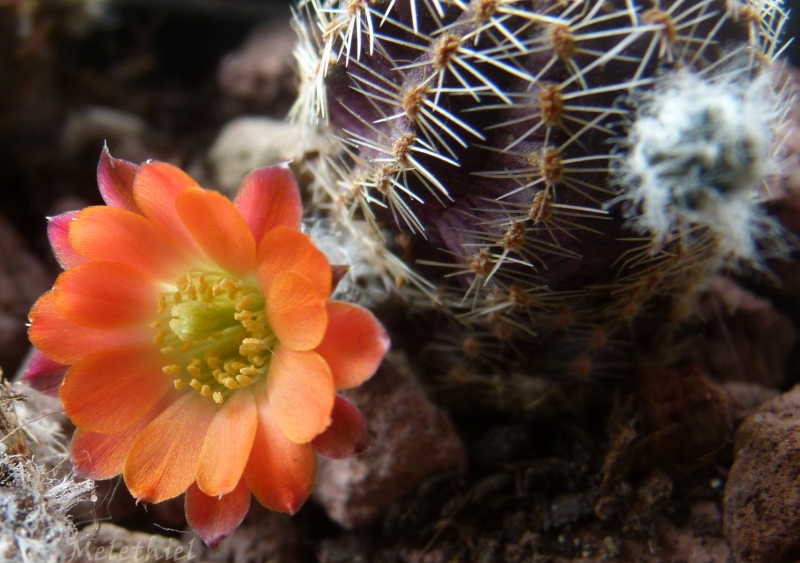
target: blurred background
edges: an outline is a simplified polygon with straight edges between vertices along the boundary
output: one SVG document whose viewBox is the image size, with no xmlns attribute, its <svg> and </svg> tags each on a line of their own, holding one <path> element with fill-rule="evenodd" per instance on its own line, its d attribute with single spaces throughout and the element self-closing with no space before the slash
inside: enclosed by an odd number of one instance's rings
<svg viewBox="0 0 800 563">
<path fill-rule="evenodd" d="M 295 36 L 290 27 L 290 0 L 0 0 L 0 365 L 8 377 L 14 374 L 28 349 L 24 325 L 32 302 L 50 287 L 60 269 L 53 259 L 46 238 L 46 217 L 100 202 L 95 179 L 96 164 L 105 141 L 114 156 L 138 162 L 151 158 L 167 161 L 187 170 L 206 187 L 233 190 L 239 182 L 239 171 L 260 160 L 258 141 L 286 134 L 280 123 L 260 118 L 283 119 L 296 93 L 292 51 Z M 259 116 L 256 120 L 235 121 L 242 116 Z M 222 137 L 226 123 L 232 125 Z"/>
</svg>

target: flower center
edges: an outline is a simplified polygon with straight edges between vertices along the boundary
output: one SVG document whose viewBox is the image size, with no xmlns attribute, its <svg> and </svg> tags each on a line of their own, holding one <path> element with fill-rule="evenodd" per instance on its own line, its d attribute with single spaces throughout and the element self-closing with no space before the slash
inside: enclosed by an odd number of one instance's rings
<svg viewBox="0 0 800 563">
<path fill-rule="evenodd" d="M 273 349 L 277 341 L 267 322 L 264 298 L 255 285 L 219 272 L 194 270 L 181 277 L 176 284 L 159 294 L 158 316 L 150 325 L 156 330 L 154 342 L 171 362 L 162 367 L 165 374 L 175 377 L 174 384 L 177 389 L 189 387 L 220 404 L 236 389 L 250 386 L 267 373 Z"/>
</svg>

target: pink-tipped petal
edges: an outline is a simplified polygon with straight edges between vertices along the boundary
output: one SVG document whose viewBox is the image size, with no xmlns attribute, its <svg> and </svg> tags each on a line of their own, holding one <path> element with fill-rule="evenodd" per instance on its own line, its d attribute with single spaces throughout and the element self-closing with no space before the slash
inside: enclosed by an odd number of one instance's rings
<svg viewBox="0 0 800 563">
<path fill-rule="evenodd" d="M 298 352 L 279 345 L 274 352 L 268 375 L 267 389 L 272 410 L 280 427 L 289 439 L 296 443 L 305 443 L 311 441 L 326 429 L 330 424 L 336 394 L 329 368 L 323 359 L 314 352 Z"/>
<path fill-rule="evenodd" d="M 327 457 L 337 459 L 344 459 L 363 452 L 368 447 L 368 440 L 365 422 L 362 414 L 355 406 L 342 396 L 337 395 L 331 417 L 333 422 L 326 430 L 311 442 L 317 452 Z"/>
<path fill-rule="evenodd" d="M 77 325 L 67 320 L 56 306 L 53 291 L 43 295 L 34 305 L 29 315 L 30 324 L 29 337 L 34 346 L 55 361 L 68 365 L 73 364 L 84 356 L 97 351 L 139 342 L 148 341 L 152 338 L 152 333 L 137 326 L 113 329 L 90 328 Z"/>
<path fill-rule="evenodd" d="M 110 206 L 127 210 L 138 213 L 140 212 L 133 195 L 133 186 L 134 178 L 139 167 L 131 162 L 111 157 L 109 150 L 104 146 L 98 166 L 97 171 L 98 186 L 102 197 L 106 204 Z"/>
<path fill-rule="evenodd" d="M 65 413 L 76 426 L 85 430 L 109 434 L 121 431 L 136 422 L 172 388 L 172 380 L 160 370 L 164 364 L 164 359 L 152 345 L 131 345 L 102 351 L 86 356 L 73 365 L 67 373 L 60 391 Z"/>
<path fill-rule="evenodd" d="M 220 541 L 235 531 L 247 514 L 250 505 L 251 493 L 242 479 L 231 492 L 221 497 L 205 495 L 195 483 L 187 489 L 185 499 L 185 511 L 187 522 L 200 536 L 207 545 L 212 548 L 216 547 Z"/>
<path fill-rule="evenodd" d="M 188 188 L 178 196 L 175 203 L 178 213 L 184 224 L 206 255 L 225 271 L 238 275 L 247 275 L 255 269 L 256 261 L 256 242 L 245 221 L 232 202 L 218 192 L 196 188 Z"/>
<path fill-rule="evenodd" d="M 332 274 L 330 265 L 326 257 L 314 244 L 308 236 L 295 230 L 279 227 L 268 232 L 263 238 L 258 249 L 258 273 L 260 287 L 264 296 L 268 293 L 272 283 L 279 274 L 290 271 L 301 275 L 312 281 L 318 292 L 326 298 L 330 295 L 332 284 Z"/>
<path fill-rule="evenodd" d="M 243 181 L 235 201 L 236 206 L 244 218 L 256 241 L 260 241 L 267 232 L 277 227 L 283 227 L 299 230 L 303 210 L 299 189 L 292 174 L 287 165 L 280 165 L 256 170 L 247 175 Z"/>
<path fill-rule="evenodd" d="M 293 514 L 298 511 L 307 499 L 313 487 L 316 471 L 316 457 L 311 444 L 296 444 L 287 438 L 276 421 L 263 386 L 257 397 L 259 420 L 256 436 L 244 474 L 247 485 L 260 503 L 271 510 Z"/>
<path fill-rule="evenodd" d="M 213 401 L 194 392 L 186 392 L 143 430 L 133 445 L 126 459 L 123 472 L 125 481 L 133 496 L 141 501 L 155 503 L 175 497 L 184 492 L 195 480 L 197 463 L 207 430 L 218 409 Z"/>
<path fill-rule="evenodd" d="M 69 239 L 73 249 L 82 256 L 94 261 L 111 261 L 130 266 L 147 276 L 163 281 L 174 282 L 181 271 L 185 270 L 185 260 L 178 247 L 155 224 L 138 214 L 126 210 L 102 206 L 95 206 L 84 209 L 76 216 L 70 225 Z"/>
<path fill-rule="evenodd" d="M 324 338 L 315 351 L 323 357 L 330 367 L 337 389 L 349 389 L 362 383 L 374 374 L 390 347 L 390 340 L 384 328 L 371 312 L 359 306 L 339 301 L 332 301 L 327 303 L 328 317 L 328 326 Z"/>
<path fill-rule="evenodd" d="M 103 434 L 79 429 L 74 433 L 71 449 L 71 456 L 75 474 L 81 477 L 98 480 L 111 478 L 122 473 L 125 459 L 135 441 L 144 428 L 162 412 L 175 398 L 169 394 L 129 427 L 119 432 L 108 434 Z"/>
<path fill-rule="evenodd" d="M 199 247 L 179 216 L 175 204 L 177 197 L 185 190 L 190 187 L 198 187 L 197 183 L 189 176 L 181 170 L 171 165 L 161 162 L 148 162 L 141 165 L 134 180 L 133 191 L 136 203 L 144 215 L 156 224 L 171 237 L 187 252 L 196 257 L 202 256 Z"/>
<path fill-rule="evenodd" d="M 48 218 L 47 232 L 53 253 L 60 265 L 65 269 L 74 267 L 88 261 L 85 257 L 81 256 L 73 247 L 69 238 L 69 230 L 71 222 L 77 215 L 80 211 L 71 211 L 52 217 Z"/>
<path fill-rule="evenodd" d="M 327 325 L 327 299 L 318 293 L 314 285 L 306 278 L 293 272 L 285 272 L 276 277 L 267 295 L 267 314 L 272 330 L 283 345 L 294 350 L 306 351 L 316 348 L 324 337 Z"/>
<path fill-rule="evenodd" d="M 215 497 L 229 493 L 236 487 L 240 480 L 245 466 L 249 457 L 256 431 L 257 421 L 257 410 L 254 396 L 250 389 L 241 389 L 231 394 L 213 420 L 207 432 L 197 467 L 197 484 L 204 493 Z"/>
<path fill-rule="evenodd" d="M 50 358 L 38 350 L 34 350 L 21 381 L 27 385 L 39 392 L 50 396 L 57 397 L 59 389 L 62 383 L 69 366 L 55 361 Z"/>
<path fill-rule="evenodd" d="M 129 266 L 113 262 L 89 262 L 63 272 L 57 279 L 53 291 L 56 305 L 66 319 L 78 325 L 99 328 L 115 328 L 150 322 L 156 315 L 158 300 L 158 288 L 152 279 Z"/>
</svg>

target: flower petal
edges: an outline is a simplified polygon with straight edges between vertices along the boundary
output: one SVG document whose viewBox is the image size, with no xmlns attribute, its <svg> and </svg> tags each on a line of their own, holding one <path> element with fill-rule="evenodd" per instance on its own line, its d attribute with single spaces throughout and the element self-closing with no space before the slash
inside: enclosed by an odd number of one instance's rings
<svg viewBox="0 0 800 563">
<path fill-rule="evenodd" d="M 267 233 L 262 239 L 258 249 L 258 273 L 260 286 L 263 294 L 267 294 L 275 278 L 282 273 L 288 271 L 296 272 L 312 281 L 320 294 L 327 298 L 330 294 L 332 286 L 332 277 L 331 268 L 326 257 L 314 244 L 308 236 L 295 230 L 282 227 L 278 227 Z"/>
<path fill-rule="evenodd" d="M 40 351 L 35 349 L 29 361 L 22 379 L 24 383 L 39 392 L 50 396 L 57 397 L 59 389 L 62 383 L 69 366 L 55 361 L 50 358 Z"/>
<path fill-rule="evenodd" d="M 201 256 L 198 246 L 180 218 L 175 206 L 175 200 L 186 188 L 199 186 L 192 178 L 178 168 L 163 162 L 148 162 L 141 165 L 134 180 L 133 192 L 136 203 L 144 215 L 155 223 L 175 240 L 185 250 L 195 256 Z"/>
<path fill-rule="evenodd" d="M 139 166 L 124 160 L 111 157 L 108 147 L 104 146 L 97 170 L 97 179 L 100 192 L 103 199 L 107 205 L 139 213 L 139 209 L 134 199 L 133 191 L 134 178 Z"/>
<path fill-rule="evenodd" d="M 325 361 L 315 352 L 298 352 L 279 345 L 275 350 L 270 366 L 267 383 L 267 389 L 272 410 L 281 429 L 292 442 L 299 443 L 309 442 L 325 430 L 331 423 L 331 414 L 336 396 L 332 377 Z"/>
<path fill-rule="evenodd" d="M 255 435 L 258 415 L 254 396 L 250 389 L 240 389 L 230 395 L 214 418 L 207 432 L 198 463 L 197 472 L 197 484 L 203 492 L 214 497 L 230 493 L 240 480 L 250 452 Z"/>
<path fill-rule="evenodd" d="M 287 165 L 282 165 L 264 168 L 253 171 L 244 178 L 235 201 L 236 206 L 244 218 L 256 241 L 260 241 L 267 232 L 277 227 L 283 227 L 299 230 L 303 210 L 299 189 L 292 174 Z"/>
<path fill-rule="evenodd" d="M 303 351 L 314 349 L 322 341 L 327 325 L 326 298 L 319 294 L 310 280 L 294 272 L 285 272 L 276 277 L 267 296 L 266 308 L 270 326 L 275 334 L 283 345 L 294 350 Z"/>
<path fill-rule="evenodd" d="M 333 410 L 331 415 L 332 423 L 326 430 L 312 441 L 312 445 L 317 452 L 327 457 L 337 459 L 343 459 L 363 452 L 368 447 L 368 440 L 365 422 L 362 414 L 355 406 L 342 396 L 337 395 Z"/>
<path fill-rule="evenodd" d="M 172 498 L 184 492 L 195 480 L 197 463 L 207 430 L 217 411 L 216 405 L 209 399 L 193 392 L 187 392 L 146 427 L 134 443 L 126 459 L 123 473 L 126 484 L 135 498 L 142 501 L 155 503 Z"/>
<path fill-rule="evenodd" d="M 103 329 L 83 327 L 68 321 L 56 306 L 52 290 L 38 299 L 29 314 L 30 323 L 29 338 L 34 345 L 53 360 L 70 366 L 84 356 L 96 351 L 148 340 L 153 337 L 139 326 L 113 329 Z"/>
<path fill-rule="evenodd" d="M 328 325 L 324 338 L 315 351 L 323 357 L 330 367 L 337 389 L 348 389 L 361 384 L 374 374 L 391 345 L 390 340 L 384 328 L 371 312 L 359 306 L 339 301 L 327 302 Z"/>
<path fill-rule="evenodd" d="M 245 517 L 249 509 L 251 497 L 250 491 L 242 479 L 232 492 L 221 497 L 205 495 L 196 484 L 192 484 L 186 491 L 185 502 L 185 511 L 187 522 L 200 536 L 207 545 L 212 548 L 216 547 L 220 541 L 235 531 Z"/>
<path fill-rule="evenodd" d="M 188 230 L 208 257 L 224 270 L 239 275 L 244 275 L 254 271 L 256 263 L 256 242 L 247 224 L 232 202 L 218 192 L 196 188 L 188 188 L 176 198 L 175 204 L 179 215 Z"/>
<path fill-rule="evenodd" d="M 148 276 L 164 281 L 174 282 L 181 270 L 185 270 L 184 259 L 178 247 L 153 223 L 142 216 L 132 212 L 112 207 L 92 206 L 81 211 L 70 225 L 70 241 L 73 249 L 90 260 L 115 262 L 128 265 Z"/>
<path fill-rule="evenodd" d="M 65 269 L 71 268 L 80 264 L 87 262 L 87 258 L 81 257 L 73 247 L 69 239 L 69 229 L 72 221 L 79 211 L 70 211 L 53 217 L 48 218 L 47 232 L 53 253 L 60 265 Z"/>
<path fill-rule="evenodd" d="M 53 291 L 56 305 L 67 320 L 83 326 L 101 328 L 113 328 L 126 326 L 152 320 L 157 313 L 158 295 L 157 288 L 153 280 L 129 266 L 113 262 L 98 262 L 86 263 L 63 272 L 56 281 Z"/>
<path fill-rule="evenodd" d="M 76 426 L 86 430 L 104 433 L 118 432 L 133 424 L 161 399 L 172 387 L 172 380 L 162 372 L 163 358 L 153 346 L 140 344 L 99 351 L 86 356 L 74 364 L 67 373 L 60 391 L 60 395 L 66 414 Z"/>
<path fill-rule="evenodd" d="M 262 505 L 272 510 L 292 514 L 296 512 L 307 499 L 313 486 L 316 472 L 316 456 L 310 444 L 296 444 L 288 439 L 278 425 L 267 397 L 266 386 L 262 386 L 261 393 L 257 393 L 258 425 L 253 447 L 244 474 L 248 487 Z"/>
<path fill-rule="evenodd" d="M 145 427 L 169 405 L 169 400 L 174 400 L 174 397 L 160 401 L 138 420 L 122 431 L 109 434 L 102 434 L 85 430 L 79 428 L 74 434 L 71 447 L 71 456 L 75 473 L 79 476 L 96 480 L 111 478 L 122 473 L 125 459 L 133 444 Z"/>
</svg>

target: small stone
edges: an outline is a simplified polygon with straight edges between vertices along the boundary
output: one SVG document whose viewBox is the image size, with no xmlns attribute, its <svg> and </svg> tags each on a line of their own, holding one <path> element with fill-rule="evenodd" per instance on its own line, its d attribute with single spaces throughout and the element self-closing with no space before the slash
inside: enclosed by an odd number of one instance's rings
<svg viewBox="0 0 800 563">
<path fill-rule="evenodd" d="M 751 383 L 732 381 L 725 381 L 722 385 L 732 399 L 732 412 L 734 421 L 736 426 L 740 424 L 751 414 L 763 404 L 771 400 L 780 395 L 779 391 L 775 389 L 766 387 L 756 383 Z"/>
<path fill-rule="evenodd" d="M 286 20 L 276 24 L 270 23 L 256 27 L 238 50 L 229 54 L 222 60 L 218 74 L 218 80 L 224 93 L 229 96 L 265 109 L 269 109 L 271 114 L 280 115 L 288 109 L 286 101 L 296 98 L 296 83 L 292 64 L 294 60 L 293 51 L 296 41 L 296 35 Z"/>
<path fill-rule="evenodd" d="M 235 119 L 226 124 L 219 133 L 209 152 L 209 159 L 215 172 L 215 181 L 218 188 L 233 197 L 243 178 L 255 169 L 293 160 L 301 161 L 307 152 L 314 152 L 321 141 L 312 134 L 303 132 L 299 126 L 269 118 L 248 116 Z"/>
<path fill-rule="evenodd" d="M 399 354 L 390 354 L 383 366 L 373 378 L 362 386 L 347 393 L 347 397 L 361 410 L 366 420 L 371 447 L 363 454 L 344 460 L 320 459 L 317 486 L 312 497 L 324 507 L 331 519 L 347 529 L 354 529 L 375 521 L 397 500 L 415 490 L 427 477 L 437 474 L 466 470 L 467 460 L 465 449 L 446 414 L 433 404 L 411 380 L 405 361 Z"/>
<path fill-rule="evenodd" d="M 557 528 L 576 523 L 584 519 L 593 514 L 594 510 L 592 504 L 585 494 L 577 493 L 559 495 L 553 502 L 551 506 L 551 514 L 553 525 Z"/>
<path fill-rule="evenodd" d="M 710 283 L 707 292 L 700 298 L 700 316 L 707 320 L 706 333 L 701 345 L 691 351 L 690 356 L 706 368 L 707 372 L 719 381 L 739 381 L 759 384 L 768 387 L 779 388 L 784 381 L 787 361 L 794 342 L 794 330 L 791 322 L 777 311 L 769 301 L 754 295 L 730 279 L 720 276 Z"/>
<path fill-rule="evenodd" d="M 135 162 L 141 162 L 152 157 L 147 121 L 132 113 L 102 106 L 90 106 L 86 108 L 72 112 L 68 117 L 61 134 L 61 144 L 65 155 L 72 158 L 87 151 L 95 153 L 106 143 L 113 151 L 114 155 Z"/>
<path fill-rule="evenodd" d="M 800 487 L 797 482 L 800 471 L 800 385 L 764 405 L 741 425 L 735 436 L 735 461 L 730 470 L 724 493 L 724 524 L 725 532 L 736 560 L 752 563 L 794 563 L 800 556 Z"/>
<path fill-rule="evenodd" d="M 636 407 L 642 416 L 641 442 L 636 452 L 636 463 L 644 466 L 657 467 L 678 462 L 697 463 L 729 443 L 733 433 L 731 399 L 722 387 L 702 370 L 693 366 L 677 369 L 672 369 L 650 366 L 639 371 L 636 382 Z"/>
<path fill-rule="evenodd" d="M 658 508 L 662 506 L 668 502 L 672 496 L 673 488 L 673 484 L 672 480 L 667 474 L 660 470 L 655 470 L 640 484 L 637 490 L 637 494 L 638 500 L 642 508 L 650 510 Z"/>
<path fill-rule="evenodd" d="M 98 527 L 93 535 L 77 542 L 72 546 L 73 550 L 64 554 L 66 560 L 79 562 L 98 561 L 105 560 L 109 561 L 180 560 L 196 560 L 200 546 L 200 540 L 194 539 L 184 542 L 177 539 L 155 534 L 130 531 L 124 528 L 104 521 Z"/>
<path fill-rule="evenodd" d="M 722 529 L 722 516 L 720 508 L 716 502 L 708 501 L 699 501 L 692 504 L 690 511 L 690 524 L 695 536 L 710 535 L 719 535 Z"/>
</svg>

